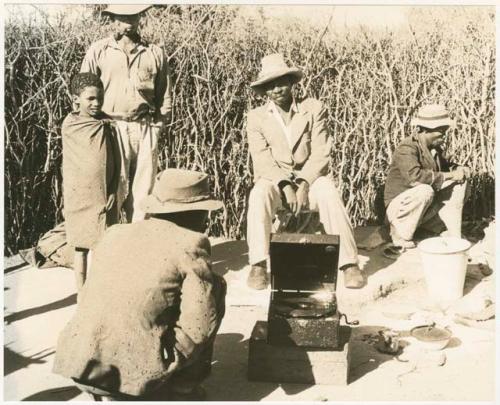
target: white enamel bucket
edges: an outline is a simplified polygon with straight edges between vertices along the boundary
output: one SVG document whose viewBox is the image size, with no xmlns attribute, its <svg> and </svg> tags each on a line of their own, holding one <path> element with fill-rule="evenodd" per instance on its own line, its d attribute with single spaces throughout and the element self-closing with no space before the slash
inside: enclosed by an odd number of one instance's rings
<svg viewBox="0 0 500 405">
<path fill-rule="evenodd" d="M 424 275 L 429 296 L 435 303 L 445 305 L 450 304 L 463 296 L 464 287 L 467 265 L 467 252 L 471 245 L 469 241 L 460 238 L 452 237 L 435 237 L 421 241 L 418 246 L 421 256 Z"/>
</svg>

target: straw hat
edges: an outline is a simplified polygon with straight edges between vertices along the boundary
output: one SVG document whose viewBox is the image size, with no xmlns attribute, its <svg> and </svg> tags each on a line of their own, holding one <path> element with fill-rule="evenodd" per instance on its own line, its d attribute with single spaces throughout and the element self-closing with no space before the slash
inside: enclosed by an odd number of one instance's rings
<svg viewBox="0 0 500 405">
<path fill-rule="evenodd" d="M 147 5 L 141 4 L 143 5 L 123 4 L 111 4 L 102 12 L 115 15 L 120 15 L 129 16 L 136 15 L 142 13 L 153 6 L 151 5 Z"/>
<path fill-rule="evenodd" d="M 282 55 L 277 53 L 268 55 L 262 58 L 262 67 L 257 80 L 251 83 L 250 85 L 255 91 L 259 91 L 259 87 L 264 84 L 283 76 L 288 75 L 292 76 L 294 79 L 294 83 L 299 82 L 303 75 L 301 70 L 295 67 L 288 67 Z"/>
<path fill-rule="evenodd" d="M 427 128 L 432 129 L 444 126 L 453 126 L 455 123 L 455 121 L 449 117 L 449 114 L 444 106 L 439 104 L 433 104 L 427 105 L 421 107 L 418 112 L 416 116 L 411 120 L 411 125 L 419 126 Z"/>
<path fill-rule="evenodd" d="M 169 213 L 198 210 L 207 210 L 211 211 L 219 209 L 223 206 L 222 202 L 217 200 L 212 199 L 209 190 L 208 176 L 202 172 L 178 169 L 166 169 L 157 175 L 156 179 L 152 192 L 140 202 L 140 208 L 147 213 Z"/>
</svg>

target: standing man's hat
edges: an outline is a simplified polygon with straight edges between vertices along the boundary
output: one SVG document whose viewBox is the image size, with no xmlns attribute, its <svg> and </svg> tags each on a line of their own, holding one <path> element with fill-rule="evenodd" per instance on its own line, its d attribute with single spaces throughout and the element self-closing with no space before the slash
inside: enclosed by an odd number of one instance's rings
<svg viewBox="0 0 500 405">
<path fill-rule="evenodd" d="M 277 53 L 275 54 L 268 55 L 262 58 L 262 67 L 257 80 L 251 83 L 250 85 L 255 91 L 259 92 L 259 87 L 264 84 L 283 76 L 288 75 L 294 78 L 294 83 L 300 81 L 303 75 L 302 71 L 295 67 L 289 67 L 286 63 L 282 55 Z"/>
<path fill-rule="evenodd" d="M 208 175 L 200 172 L 180 169 L 166 169 L 157 175 L 152 192 L 140 202 L 140 206 L 143 211 L 147 213 L 169 213 L 198 210 L 204 210 L 213 211 L 222 208 L 222 202 L 212 198 L 209 189 Z"/>
<path fill-rule="evenodd" d="M 439 104 L 432 104 L 423 106 L 419 109 L 417 114 L 411 121 L 411 125 L 420 126 L 426 128 L 433 129 L 444 126 L 453 126 L 455 123 L 455 121 L 449 117 L 449 114 L 444 106 Z"/>
<path fill-rule="evenodd" d="M 102 12 L 104 13 L 118 15 L 130 16 L 135 15 L 142 13 L 153 6 L 151 5 L 144 5 L 122 4 L 111 4 Z"/>
</svg>

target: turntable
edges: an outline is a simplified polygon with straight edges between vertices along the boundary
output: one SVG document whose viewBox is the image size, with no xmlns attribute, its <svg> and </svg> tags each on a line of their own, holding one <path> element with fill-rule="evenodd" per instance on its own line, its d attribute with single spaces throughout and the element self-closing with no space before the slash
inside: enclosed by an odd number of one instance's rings
<svg viewBox="0 0 500 405">
<path fill-rule="evenodd" d="M 268 317 L 268 343 L 272 345 L 336 349 L 339 344 L 339 314 L 337 307 L 335 291 L 336 287 L 339 246 L 339 239 L 338 235 L 290 234 L 281 233 L 271 235 L 270 254 L 271 282 L 272 289 Z"/>
</svg>

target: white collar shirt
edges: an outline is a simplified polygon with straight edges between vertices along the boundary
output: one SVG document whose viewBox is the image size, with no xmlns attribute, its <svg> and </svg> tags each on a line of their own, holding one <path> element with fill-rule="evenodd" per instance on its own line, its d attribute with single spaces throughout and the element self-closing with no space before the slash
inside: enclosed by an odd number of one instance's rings
<svg viewBox="0 0 500 405">
<path fill-rule="evenodd" d="M 298 112 L 298 108 L 295 100 L 292 100 L 290 111 L 291 115 L 288 125 L 286 125 L 275 103 L 270 99 L 268 103 L 267 111 L 272 114 L 279 124 L 282 129 L 285 136 L 288 144 L 291 150 L 293 148 L 292 141 L 291 124 L 294 114 Z"/>
</svg>

